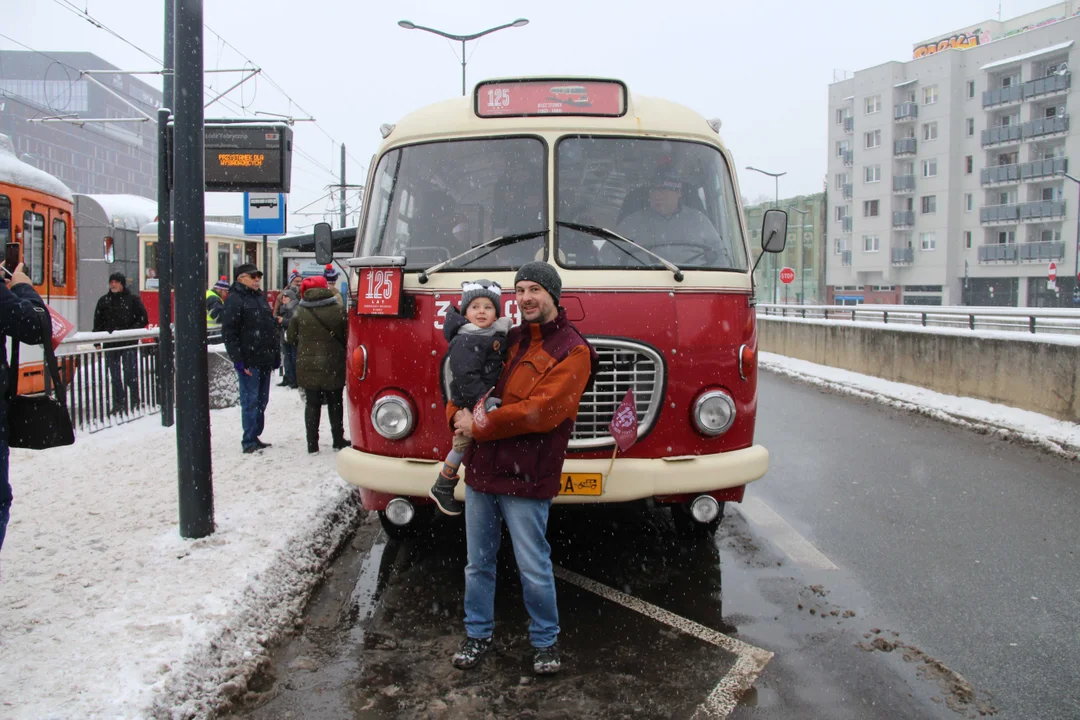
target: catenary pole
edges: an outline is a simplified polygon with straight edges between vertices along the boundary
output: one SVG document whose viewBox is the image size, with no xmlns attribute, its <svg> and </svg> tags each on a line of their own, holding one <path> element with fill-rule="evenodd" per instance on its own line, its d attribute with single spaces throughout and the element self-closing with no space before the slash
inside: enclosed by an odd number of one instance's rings
<svg viewBox="0 0 1080 720">
<path fill-rule="evenodd" d="M 176 359 L 179 381 L 176 409 L 176 425 L 179 495 L 180 535 L 186 538 L 198 538 L 213 534 L 214 528 L 205 301 L 205 206 L 203 80 L 203 0 L 176 0 L 175 69 L 174 173 L 176 236 Z"/>
<path fill-rule="evenodd" d="M 162 425 L 170 428 L 174 423 L 174 402 L 175 380 L 172 320 L 172 250 L 171 224 L 172 210 L 170 180 L 171 161 L 167 138 L 167 126 L 173 105 L 174 81 L 172 73 L 174 66 L 174 37 L 175 21 L 174 8 L 175 0 L 165 0 L 164 17 L 164 50 L 163 107 L 158 113 L 158 232 L 156 267 L 158 286 L 158 319 L 159 330 L 158 353 L 158 378 Z"/>
</svg>

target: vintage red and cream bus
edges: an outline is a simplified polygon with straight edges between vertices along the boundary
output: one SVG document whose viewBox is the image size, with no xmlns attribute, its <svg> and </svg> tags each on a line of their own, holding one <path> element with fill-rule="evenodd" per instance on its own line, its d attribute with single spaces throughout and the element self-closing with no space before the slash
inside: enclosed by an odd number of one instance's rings
<svg viewBox="0 0 1080 720">
<path fill-rule="evenodd" d="M 352 446 L 339 453 L 338 473 L 359 488 L 365 508 L 377 510 L 388 532 L 401 532 L 430 512 L 426 495 L 452 442 L 445 414 L 443 317 L 460 299 L 462 281 L 478 278 L 496 279 L 506 291 L 500 309 L 520 323 L 513 292 L 515 269 L 539 258 L 556 266 L 564 283 L 560 306 L 600 354 L 601 368 L 578 411 L 557 503 L 602 503 L 647 500 L 672 505 L 684 528 L 716 527 L 725 501 L 741 501 L 746 485 L 764 476 L 770 463 L 767 449 L 753 441 L 757 400 L 757 336 L 751 269 L 759 249 L 750 247 L 731 156 L 720 139 L 719 125 L 674 102 L 631 94 L 621 81 L 539 77 L 479 83 L 471 97 L 451 100 L 418 110 L 382 130 L 384 138 L 369 171 L 364 211 L 350 268 L 351 285 L 347 388 Z M 636 403 L 639 438 L 627 452 L 616 453 L 608 424 L 630 388 Z M 782 211 L 770 211 L 762 224 L 769 251 L 782 251 L 787 219 Z M 551 87 L 582 87 L 591 105 L 551 103 Z"/>
</svg>

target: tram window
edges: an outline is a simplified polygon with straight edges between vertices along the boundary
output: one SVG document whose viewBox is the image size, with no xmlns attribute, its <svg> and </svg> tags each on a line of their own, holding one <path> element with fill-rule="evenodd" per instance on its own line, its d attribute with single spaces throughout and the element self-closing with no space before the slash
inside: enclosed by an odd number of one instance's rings
<svg viewBox="0 0 1080 720">
<path fill-rule="evenodd" d="M 66 223 L 64 220 L 54 219 L 52 228 L 53 232 L 52 239 L 52 281 L 55 286 L 64 286 L 66 283 Z"/>
<path fill-rule="evenodd" d="M 233 266 L 230 261 L 230 255 L 231 251 L 229 243 L 219 243 L 217 247 L 217 268 L 218 276 L 225 276 L 231 280 L 233 273 Z"/>
<path fill-rule="evenodd" d="M 157 242 L 146 242 L 144 246 L 144 265 L 143 276 L 144 278 L 143 289 L 152 290 L 158 288 L 158 280 L 156 272 L 157 262 L 156 258 L 157 254 Z"/>
<path fill-rule="evenodd" d="M 245 263 L 244 256 L 244 244 L 236 243 L 232 245 L 232 263 L 231 267 L 235 268 L 240 265 Z"/>
<path fill-rule="evenodd" d="M 23 218 L 24 248 L 24 260 L 29 253 L 30 277 L 33 285 L 43 285 L 45 278 L 44 260 L 45 242 L 45 221 L 43 215 L 26 211 Z"/>
<path fill-rule="evenodd" d="M 11 206 L 10 199 L 6 196 L 0 195 L 0 251 L 2 251 L 11 240 Z"/>
</svg>

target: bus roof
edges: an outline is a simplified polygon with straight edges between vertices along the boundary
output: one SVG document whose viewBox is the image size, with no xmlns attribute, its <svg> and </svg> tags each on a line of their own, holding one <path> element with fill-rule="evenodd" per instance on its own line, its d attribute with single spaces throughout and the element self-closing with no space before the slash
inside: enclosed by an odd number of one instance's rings
<svg viewBox="0 0 1080 720">
<path fill-rule="evenodd" d="M 72 203 L 73 199 L 71 191 L 63 182 L 51 175 L 21 160 L 16 156 L 14 146 L 10 138 L 6 135 L 0 134 L 0 182 L 11 184 L 44 193 Z"/>
<path fill-rule="evenodd" d="M 704 117 L 683 105 L 663 99 L 629 93 L 626 113 L 621 117 L 556 115 L 520 117 L 478 117 L 474 108 L 474 96 L 459 97 L 423 107 L 402 117 L 385 140 L 382 147 L 423 140 L 468 135 L 486 135 L 519 132 L 606 132 L 664 136 L 696 137 L 723 146 L 718 134 Z M 570 87 L 577 79 L 568 78 L 564 81 L 553 81 L 553 85 Z"/>
</svg>

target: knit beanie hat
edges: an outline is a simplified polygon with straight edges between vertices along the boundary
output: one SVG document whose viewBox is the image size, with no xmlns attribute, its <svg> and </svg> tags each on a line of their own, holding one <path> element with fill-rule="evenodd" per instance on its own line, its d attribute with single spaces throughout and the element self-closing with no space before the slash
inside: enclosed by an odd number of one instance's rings
<svg viewBox="0 0 1080 720">
<path fill-rule="evenodd" d="M 109 282 L 115 281 L 119 282 L 124 287 L 126 287 L 126 277 L 124 273 L 118 271 L 112 273 L 109 277 Z"/>
<path fill-rule="evenodd" d="M 226 276 L 221 276 L 219 280 L 214 283 L 213 288 L 217 290 L 229 290 L 230 286 Z"/>
<path fill-rule="evenodd" d="M 462 282 L 461 313 L 465 313 L 472 301 L 480 297 L 487 297 L 493 302 L 497 319 L 501 315 L 501 300 L 502 288 L 497 282 L 484 279 Z"/>
<path fill-rule="evenodd" d="M 326 264 L 323 275 L 328 281 L 332 282 L 338 278 L 338 272 L 331 262 L 331 264 Z"/>
<path fill-rule="evenodd" d="M 298 278 L 302 278 L 301 274 L 297 270 L 292 270 L 289 275 L 287 284 L 292 284 L 293 281 Z"/>
<path fill-rule="evenodd" d="M 520 267 L 514 279 L 515 286 L 522 281 L 535 282 L 545 289 L 552 297 L 557 307 L 560 301 L 562 282 L 557 270 L 551 265 L 543 261 L 531 261 Z"/>
<path fill-rule="evenodd" d="M 321 276 L 314 276 L 303 279 L 301 286 L 301 297 L 303 297 L 309 289 L 318 288 L 327 289 L 328 285 L 325 277 Z"/>
</svg>

